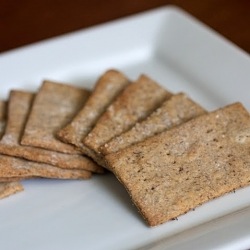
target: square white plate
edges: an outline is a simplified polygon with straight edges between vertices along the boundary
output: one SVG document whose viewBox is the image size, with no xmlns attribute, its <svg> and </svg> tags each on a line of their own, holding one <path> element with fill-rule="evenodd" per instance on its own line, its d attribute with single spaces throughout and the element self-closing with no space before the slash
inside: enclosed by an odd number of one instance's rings
<svg viewBox="0 0 250 250">
<path fill-rule="evenodd" d="M 123 71 L 133 80 L 141 73 L 146 73 L 173 92 L 184 91 L 209 110 L 240 100 L 250 110 L 249 96 L 250 90 L 250 59 L 248 55 L 213 31 L 176 7 L 165 7 L 113 22 L 70 34 L 5 53 L 0 55 L 0 74 L 1 98 L 7 98 L 11 88 L 36 90 L 44 78 L 58 81 L 67 82 L 81 86 L 92 87 L 97 77 L 109 68 L 117 68 Z M 26 191 L 0 201 L 0 240 L 1 250 L 41 250 L 124 249 L 201 249 L 219 248 L 224 249 L 241 249 L 250 247 L 250 186 L 207 203 L 193 211 L 179 217 L 178 221 L 171 221 L 155 228 L 148 228 L 132 204 L 125 190 L 111 174 L 104 176 L 95 176 L 89 181 L 28 180 L 23 182 Z"/>
</svg>

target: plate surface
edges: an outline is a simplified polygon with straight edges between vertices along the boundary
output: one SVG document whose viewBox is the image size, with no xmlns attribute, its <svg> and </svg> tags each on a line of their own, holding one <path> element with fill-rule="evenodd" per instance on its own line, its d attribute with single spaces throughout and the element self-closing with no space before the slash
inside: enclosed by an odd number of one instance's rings
<svg viewBox="0 0 250 250">
<path fill-rule="evenodd" d="M 11 88 L 36 90 L 43 79 L 48 79 L 71 83 L 79 86 L 92 87 L 97 77 L 110 68 L 120 69 L 132 79 L 136 79 L 141 73 L 145 73 L 173 92 L 184 91 L 209 110 L 240 100 L 250 110 L 249 94 L 250 90 L 250 59 L 247 54 L 178 8 L 172 7 L 165 7 L 60 37 L 8 52 L 0 55 L 0 66 L 1 98 L 7 98 Z M 155 228 L 149 228 L 144 222 L 131 202 L 125 190 L 112 175 L 95 176 L 89 181 L 30 180 L 23 182 L 26 191 L 0 201 L 0 241 L 5 250 L 23 249 L 27 250 L 110 249 L 198 249 L 201 244 L 203 249 L 241 249 L 250 247 L 250 186 L 207 203 L 193 211 L 179 217 L 178 221 L 171 221 Z"/>
</svg>

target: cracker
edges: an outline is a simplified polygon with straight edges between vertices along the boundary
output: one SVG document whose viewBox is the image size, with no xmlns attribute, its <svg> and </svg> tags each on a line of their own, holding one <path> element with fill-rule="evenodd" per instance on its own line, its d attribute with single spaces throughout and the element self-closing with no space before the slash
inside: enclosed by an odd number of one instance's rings
<svg viewBox="0 0 250 250">
<path fill-rule="evenodd" d="M 56 166 L 61 168 L 68 169 L 82 169 L 90 171 L 99 173 L 103 173 L 103 169 L 94 162 L 89 158 L 81 155 L 73 154 L 71 155 L 43 149 L 28 146 L 24 146 L 20 145 L 20 140 L 29 112 L 32 102 L 34 98 L 34 94 L 28 92 L 12 90 L 9 97 L 8 114 L 8 120 L 4 135 L 0 142 L 0 153 L 24 158 L 33 161 L 40 162 Z"/>
<path fill-rule="evenodd" d="M 107 70 L 98 80 L 89 98 L 83 107 L 73 120 L 64 128 L 57 133 L 58 137 L 65 142 L 72 144 L 80 148 L 83 153 L 89 154 L 89 150 L 82 142 L 82 141 L 92 129 L 96 123 L 99 118 L 113 101 L 124 89 L 129 83 L 129 80 L 121 72 L 114 70 Z"/>
<path fill-rule="evenodd" d="M 2 138 L 6 124 L 7 103 L 8 102 L 0 100 L 0 138 Z"/>
<path fill-rule="evenodd" d="M 196 103 L 183 93 L 178 94 L 174 95 L 167 100 L 156 110 L 144 120 L 138 123 L 128 131 L 114 138 L 110 141 L 101 147 L 101 153 L 105 155 L 116 152 L 122 149 L 144 140 L 159 133 L 169 129 L 180 124 L 198 116 L 205 113 L 205 110 L 201 106 Z"/>
<path fill-rule="evenodd" d="M 126 188 L 139 210 L 150 226 L 155 226 L 177 217 L 191 210 L 207 201 L 223 195 L 236 189 L 246 186 L 250 184 L 250 115 L 240 103 L 236 103 L 210 113 L 195 118 L 181 125 L 120 151 L 106 156 L 107 163 L 116 176 Z"/>
<path fill-rule="evenodd" d="M 90 92 L 85 89 L 65 84 L 46 81 L 44 81 L 35 98 L 33 104 L 24 132 L 21 142 L 22 145 L 38 147 L 64 153 L 80 153 L 73 146 L 62 142 L 56 138 L 56 133 L 70 122 L 77 113 L 83 106 L 89 96 Z"/>
<path fill-rule="evenodd" d="M 1 183 L 0 181 L 0 199 L 2 199 L 14 194 L 18 192 L 23 191 L 23 187 L 21 183 L 17 182 L 11 182 Z"/>
<path fill-rule="evenodd" d="M 34 177 L 31 176 L 28 176 L 24 178 L 18 177 L 0 177 L 0 183 L 3 182 L 14 182 L 21 181 L 25 179 L 29 179 Z"/>
<path fill-rule="evenodd" d="M 135 123 L 144 119 L 157 108 L 161 105 L 161 103 L 171 96 L 172 94 L 163 88 L 155 82 L 145 75 L 141 75 L 137 81 L 127 86 L 123 92 L 117 98 L 108 108 L 106 111 L 100 118 L 91 132 L 87 136 L 84 140 L 84 144 L 91 149 L 97 154 L 101 155 L 99 149 L 103 145 L 114 137 L 119 135 L 124 132 L 130 129 Z"/>
<path fill-rule="evenodd" d="M 19 182 L 20 178 L 0 178 L 0 199 L 4 198 L 21 191 L 23 190 L 23 187 L 21 183 Z M 0 136 L 1 138 L 5 127 L 6 114 L 7 106 L 7 102 L 4 101 L 0 101 Z"/>
<path fill-rule="evenodd" d="M 54 166 L 47 164 L 34 162 L 19 158 L 5 155 L 0 155 L 0 181 L 12 180 L 16 180 L 29 178 L 34 177 L 52 178 L 63 179 L 87 179 L 91 177 L 91 172 L 85 170 L 79 169 L 64 169 Z M 14 136 L 18 137 L 14 132 L 19 129 L 18 121 L 23 119 L 19 112 L 25 110 L 27 106 L 27 102 L 23 102 L 15 107 L 19 110 L 17 113 L 16 127 L 14 121 L 12 126 L 6 126 L 7 134 L 4 134 L 2 141 L 7 140 L 10 144 L 14 142 L 15 144 Z M 4 107 L 7 106 L 0 101 L 0 122 L 4 123 L 6 117 L 5 115 L 6 113 Z M 24 94 L 28 100 L 32 100 L 32 94 L 29 93 L 21 93 L 23 95 Z M 8 104 L 10 110 L 11 109 L 16 106 L 14 104 L 12 107 L 13 102 L 11 97 Z M 20 93 L 14 91 L 9 95 L 12 96 Z M 2 132 L 5 128 L 2 126 L 0 130 L 0 135 Z M 12 119 L 8 115 L 8 120 Z M 9 150 L 10 154 L 13 151 Z"/>
<path fill-rule="evenodd" d="M 89 179 L 91 176 L 91 172 L 85 170 L 71 169 L 64 169 L 60 168 L 50 165 L 41 163 L 33 162 L 23 159 L 9 156 L 1 155 L 0 158 L 0 178 L 23 178 L 38 177 L 45 178 L 68 179 Z"/>
</svg>

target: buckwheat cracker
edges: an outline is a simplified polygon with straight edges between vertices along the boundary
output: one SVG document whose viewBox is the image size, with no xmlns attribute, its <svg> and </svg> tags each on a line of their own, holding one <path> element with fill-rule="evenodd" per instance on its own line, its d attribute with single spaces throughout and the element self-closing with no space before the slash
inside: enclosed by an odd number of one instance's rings
<svg viewBox="0 0 250 250">
<path fill-rule="evenodd" d="M 34 100 L 21 142 L 22 145 L 38 147 L 60 152 L 73 154 L 74 153 L 81 153 L 71 145 L 62 142 L 56 138 L 56 133 L 73 119 L 73 118 L 83 106 L 89 96 L 90 92 L 85 89 L 65 84 L 46 81 L 44 81 L 37 94 Z"/>
<path fill-rule="evenodd" d="M 63 169 L 52 165 L 34 162 L 19 158 L 5 155 L 0 155 L 0 177 L 1 181 L 10 179 L 17 180 L 18 178 L 22 179 L 24 178 L 39 177 L 48 178 L 69 179 L 87 179 L 91 177 L 91 172 L 85 170 L 79 169 Z M 3 107 L 7 107 L 0 102 L 0 122 L 4 124 L 5 116 L 6 113 Z M 15 132 L 15 126 L 7 128 L 9 132 L 13 132 L 13 128 Z M 20 110 L 25 109 L 25 105 L 20 105 Z M 3 129 L 4 131 L 4 126 L 1 126 L 0 133 L 1 135 Z M 12 142 L 13 136 L 8 139 Z M 9 107 L 12 103 L 10 99 Z M 21 118 L 19 115 L 15 118 Z M 10 119 L 10 117 L 7 118 Z"/>
<path fill-rule="evenodd" d="M 73 120 L 64 128 L 57 133 L 58 137 L 64 142 L 72 144 L 80 148 L 83 153 L 87 153 L 91 150 L 83 144 L 82 141 L 92 129 L 99 118 L 103 114 L 106 109 L 113 101 L 124 89 L 130 82 L 125 75 L 120 72 L 116 70 L 107 70 L 98 80 L 89 98 L 83 107 Z"/>
<path fill-rule="evenodd" d="M 0 155 L 0 170 L 1 168 L 0 178 L 23 178 L 38 177 L 45 178 L 68 179 L 89 179 L 91 176 L 91 172 L 85 170 L 73 169 L 64 169 L 56 167 L 51 165 L 40 163 L 30 161 L 15 157 Z"/>
<path fill-rule="evenodd" d="M 21 183 L 19 182 L 20 178 L 0 178 L 0 199 L 4 198 L 21 191 L 23 190 L 23 187 Z M 6 117 L 7 104 L 8 103 L 4 101 L 0 101 L 0 137 L 1 139 L 4 130 Z"/>
<path fill-rule="evenodd" d="M 161 103 L 171 96 L 172 94 L 145 75 L 141 75 L 137 81 L 128 85 L 125 89 L 109 107 L 106 111 L 100 118 L 91 132 L 87 136 L 84 140 L 83 143 L 101 157 L 100 151 L 100 147 L 113 138 L 130 129 L 135 123 L 144 119 L 157 108 L 161 105 Z M 94 159 L 100 162 L 100 159 Z"/>
<path fill-rule="evenodd" d="M 144 140 L 157 134 L 180 124 L 207 112 L 203 108 L 192 100 L 184 93 L 180 93 L 175 95 L 174 95 L 167 100 L 156 110 L 144 120 L 135 124 L 131 129 L 121 135 L 114 138 L 110 141 L 101 147 L 101 153 L 105 155 L 116 152 L 122 149 Z"/>
<path fill-rule="evenodd" d="M 28 146 L 24 146 L 20 145 L 20 139 L 22 135 L 29 112 L 35 95 L 33 93 L 22 91 L 12 90 L 9 96 L 8 115 L 8 119 L 4 135 L 0 141 L 0 153 L 6 154 L 12 156 L 21 157 L 33 161 L 40 162 L 56 166 L 61 168 L 68 169 L 82 169 L 90 171 L 99 173 L 103 173 L 103 169 L 94 162 L 89 158 L 81 155 L 73 154 L 66 154 L 57 152 L 34 147 Z"/>
<path fill-rule="evenodd" d="M 18 192 L 23 191 L 23 187 L 21 183 L 17 182 L 7 182 L 1 183 L 0 181 L 0 199 L 2 199 L 14 194 Z"/>
<path fill-rule="evenodd" d="M 150 226 L 155 226 L 177 217 L 202 204 L 207 201 L 223 195 L 236 189 L 246 186 L 250 184 L 250 115 L 239 102 L 210 113 L 195 118 L 183 124 L 118 152 L 106 156 L 107 164 L 121 182 L 126 188 L 142 215 Z"/>
<path fill-rule="evenodd" d="M 0 183 L 11 182 L 17 182 L 21 181 L 25 179 L 29 179 L 33 178 L 32 176 L 28 176 L 24 178 L 20 177 L 0 177 Z"/>
</svg>

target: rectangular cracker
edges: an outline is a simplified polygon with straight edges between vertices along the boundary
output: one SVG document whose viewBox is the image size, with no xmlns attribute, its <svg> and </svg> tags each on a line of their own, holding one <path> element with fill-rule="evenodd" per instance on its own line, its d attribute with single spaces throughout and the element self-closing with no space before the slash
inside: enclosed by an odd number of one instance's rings
<svg viewBox="0 0 250 250">
<path fill-rule="evenodd" d="M 85 170 L 75 169 L 64 169 L 56 167 L 51 165 L 40 163 L 34 162 L 19 158 L 5 155 L 0 155 L 0 178 L 19 178 L 24 179 L 22 178 L 39 177 L 44 178 L 67 179 L 89 179 L 91 176 L 91 172 Z"/>
<path fill-rule="evenodd" d="M 89 98 L 83 107 L 73 120 L 64 128 L 57 133 L 58 137 L 63 141 L 74 145 L 81 149 L 82 152 L 89 155 L 91 150 L 82 143 L 83 140 L 92 129 L 101 115 L 102 115 L 107 108 L 114 100 L 124 89 L 130 82 L 125 75 L 120 72 L 116 70 L 107 70 L 98 80 Z"/>
<path fill-rule="evenodd" d="M 28 117 L 31 106 L 35 95 L 33 93 L 21 91 L 12 90 L 9 96 L 8 115 L 8 119 L 4 135 L 0 142 L 0 153 L 5 154 L 12 156 L 21 157 L 33 161 L 40 162 L 56 166 L 61 168 L 68 169 L 80 169 L 87 170 L 93 172 L 99 173 L 103 173 L 103 169 L 94 162 L 89 158 L 82 155 L 74 154 L 66 154 L 44 149 L 27 146 L 20 145 L 20 139 L 25 126 L 26 121 Z M 0 124 L 2 120 L 4 119 L 0 119 Z"/>
<path fill-rule="evenodd" d="M 144 141 L 112 154 L 106 156 L 107 163 L 117 177 L 126 188 L 135 204 L 138 208 L 142 215 L 150 226 L 155 226 L 177 217 L 191 210 L 207 201 L 223 195 L 236 189 L 246 186 L 250 184 L 250 115 L 240 103 L 236 103 L 207 114 L 200 116 L 170 130 L 161 133 Z"/>
<path fill-rule="evenodd" d="M 14 194 L 23 190 L 23 187 L 21 183 L 19 182 L 20 178 L 0 178 L 0 199 L 2 199 Z M 0 138 L 1 138 L 5 127 L 6 115 L 7 106 L 7 102 L 3 101 L 0 101 Z"/>
<path fill-rule="evenodd" d="M 76 148 L 71 145 L 64 143 L 56 138 L 56 133 L 70 122 L 77 113 L 83 106 L 89 96 L 90 92 L 86 89 L 64 84 L 47 81 L 44 81 L 35 98 L 33 104 L 24 132 L 21 142 L 22 145 L 31 146 L 47 149 L 58 152 L 71 154 L 80 152 Z"/>
<path fill-rule="evenodd" d="M 19 182 L 7 182 L 1 183 L 0 181 L 0 199 L 2 199 L 10 196 L 11 195 L 16 194 L 14 193 L 20 192 L 24 190 L 22 184 Z"/>
<path fill-rule="evenodd" d="M 174 95 L 167 100 L 156 110 L 144 120 L 135 124 L 131 129 L 121 135 L 114 138 L 104 145 L 102 146 L 100 150 L 103 155 L 105 155 L 116 152 L 122 149 L 144 140 L 166 130 L 167 130 L 198 116 L 203 114 L 206 112 L 201 106 L 190 99 L 187 95 L 183 93 L 178 94 Z"/>
<path fill-rule="evenodd" d="M 171 96 L 172 94 L 159 85 L 154 81 L 145 75 L 141 75 L 137 81 L 128 85 L 125 89 L 108 108 L 105 112 L 100 118 L 91 132 L 84 139 L 83 143 L 101 157 L 100 148 L 103 145 L 113 138 L 130 129 L 135 123 L 144 119 L 157 108 L 161 105 L 161 103 Z M 101 163 L 100 159 L 94 159 L 100 162 Z"/>
<path fill-rule="evenodd" d="M 12 179 L 38 177 L 48 178 L 69 179 L 87 179 L 91 177 L 91 172 L 85 170 L 79 169 L 63 169 L 52 165 L 34 162 L 19 158 L 5 155 L 0 155 L 0 178 L 2 181 L 10 178 Z M 5 119 L 5 115 L 6 113 L 4 108 L 7 105 L 3 105 L 0 101 L 0 117 L 1 118 L 0 122 L 4 123 Z M 9 132 L 14 130 L 14 126 L 8 128 Z M 20 105 L 20 110 L 25 109 L 25 105 Z M 9 141 L 12 142 L 14 137 L 9 136 Z M 3 127 L 1 127 L 0 134 L 2 134 Z M 9 104 L 10 108 L 12 102 L 10 99 Z M 17 116 L 16 118 L 20 119 L 23 117 Z M 32 94 L 27 94 L 28 97 L 32 96 Z M 12 117 L 8 117 L 9 120 Z"/>
</svg>

